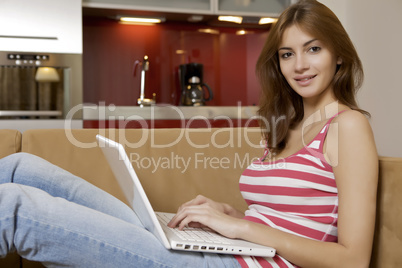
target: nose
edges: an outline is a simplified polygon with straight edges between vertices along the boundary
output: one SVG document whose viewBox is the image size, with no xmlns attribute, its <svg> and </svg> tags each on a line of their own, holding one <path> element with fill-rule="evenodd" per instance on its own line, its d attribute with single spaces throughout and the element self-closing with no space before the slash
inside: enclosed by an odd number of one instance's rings
<svg viewBox="0 0 402 268">
<path fill-rule="evenodd" d="M 308 67 L 310 66 L 306 56 L 307 55 L 299 54 L 296 56 L 295 67 L 295 71 L 299 73 L 304 71 L 310 68 Z"/>
</svg>

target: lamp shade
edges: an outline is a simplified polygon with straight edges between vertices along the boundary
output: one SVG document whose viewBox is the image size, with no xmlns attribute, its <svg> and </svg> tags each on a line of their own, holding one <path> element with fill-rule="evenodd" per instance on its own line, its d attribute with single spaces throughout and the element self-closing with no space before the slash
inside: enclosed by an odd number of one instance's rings
<svg viewBox="0 0 402 268">
<path fill-rule="evenodd" d="M 52 67 L 39 67 L 37 70 L 35 77 L 35 80 L 38 82 L 58 82 L 60 79 L 56 69 Z"/>
</svg>

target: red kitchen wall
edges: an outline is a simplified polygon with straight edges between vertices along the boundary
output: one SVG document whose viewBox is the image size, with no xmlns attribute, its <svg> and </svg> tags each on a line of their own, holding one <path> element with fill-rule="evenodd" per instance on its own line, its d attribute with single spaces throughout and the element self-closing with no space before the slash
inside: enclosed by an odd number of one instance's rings
<svg viewBox="0 0 402 268">
<path fill-rule="evenodd" d="M 253 29 L 252 33 L 244 35 L 236 35 L 237 28 L 223 27 L 213 28 L 198 24 L 176 23 L 167 23 L 150 26 L 124 25 L 105 18 L 84 17 L 83 24 L 83 48 L 84 102 L 98 104 L 103 101 L 106 105 L 112 104 L 119 105 L 135 105 L 140 93 L 140 67 L 133 76 L 133 68 L 135 60 L 142 60 L 144 55 L 148 55 L 150 67 L 145 80 L 145 98 L 152 98 L 152 94 L 156 92 L 156 99 L 157 103 L 179 104 L 180 93 L 177 70 L 179 65 L 192 62 L 204 64 L 204 82 L 210 86 L 214 94 L 214 99 L 206 104 L 212 106 L 237 106 L 239 102 L 243 105 L 258 105 L 259 87 L 254 74 L 256 61 L 268 34 L 267 30 Z M 207 28 L 217 30 L 215 34 L 202 33 L 198 30 Z"/>
</svg>

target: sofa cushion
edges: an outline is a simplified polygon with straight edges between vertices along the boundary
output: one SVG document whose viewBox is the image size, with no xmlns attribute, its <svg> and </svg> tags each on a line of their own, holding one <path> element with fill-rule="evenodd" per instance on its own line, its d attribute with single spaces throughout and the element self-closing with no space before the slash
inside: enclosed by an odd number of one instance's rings
<svg viewBox="0 0 402 268">
<path fill-rule="evenodd" d="M 176 211 L 178 206 L 199 194 L 203 194 L 218 201 L 227 202 L 241 210 L 245 210 L 246 204 L 239 193 L 238 181 L 242 172 L 252 160 L 262 155 L 262 150 L 259 145 L 261 135 L 258 128 L 223 128 L 219 129 L 128 129 L 124 130 L 106 129 L 65 130 L 61 129 L 47 130 L 29 130 L 23 133 L 22 151 L 37 155 L 83 178 L 124 201 L 123 195 L 101 151 L 97 146 L 95 136 L 99 133 L 123 144 L 155 210 Z"/>
<path fill-rule="evenodd" d="M 21 133 L 17 130 L 4 129 L 0 129 L 0 158 L 2 158 L 6 156 L 20 151 L 21 147 Z"/>
</svg>

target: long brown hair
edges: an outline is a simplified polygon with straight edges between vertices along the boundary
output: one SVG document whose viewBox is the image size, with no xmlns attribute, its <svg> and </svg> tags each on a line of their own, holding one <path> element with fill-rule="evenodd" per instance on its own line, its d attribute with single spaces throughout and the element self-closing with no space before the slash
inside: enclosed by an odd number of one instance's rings
<svg viewBox="0 0 402 268">
<path fill-rule="evenodd" d="M 280 70 L 278 50 L 284 31 L 292 25 L 297 25 L 305 31 L 314 36 L 330 47 L 337 57 L 342 58 L 342 64 L 337 67 L 337 71 L 332 82 L 335 97 L 339 102 L 363 113 L 369 115 L 366 111 L 361 110 L 356 103 L 355 96 L 363 81 L 363 68 L 354 46 L 338 18 L 329 8 L 315 0 L 301 0 L 286 9 L 272 28 L 257 62 L 256 73 L 262 88 L 262 94 L 258 114 L 260 118 L 260 124 L 263 136 L 271 153 L 278 153 L 286 147 L 286 138 L 289 130 L 303 119 L 304 115 L 302 98 L 290 87 Z"/>
</svg>

